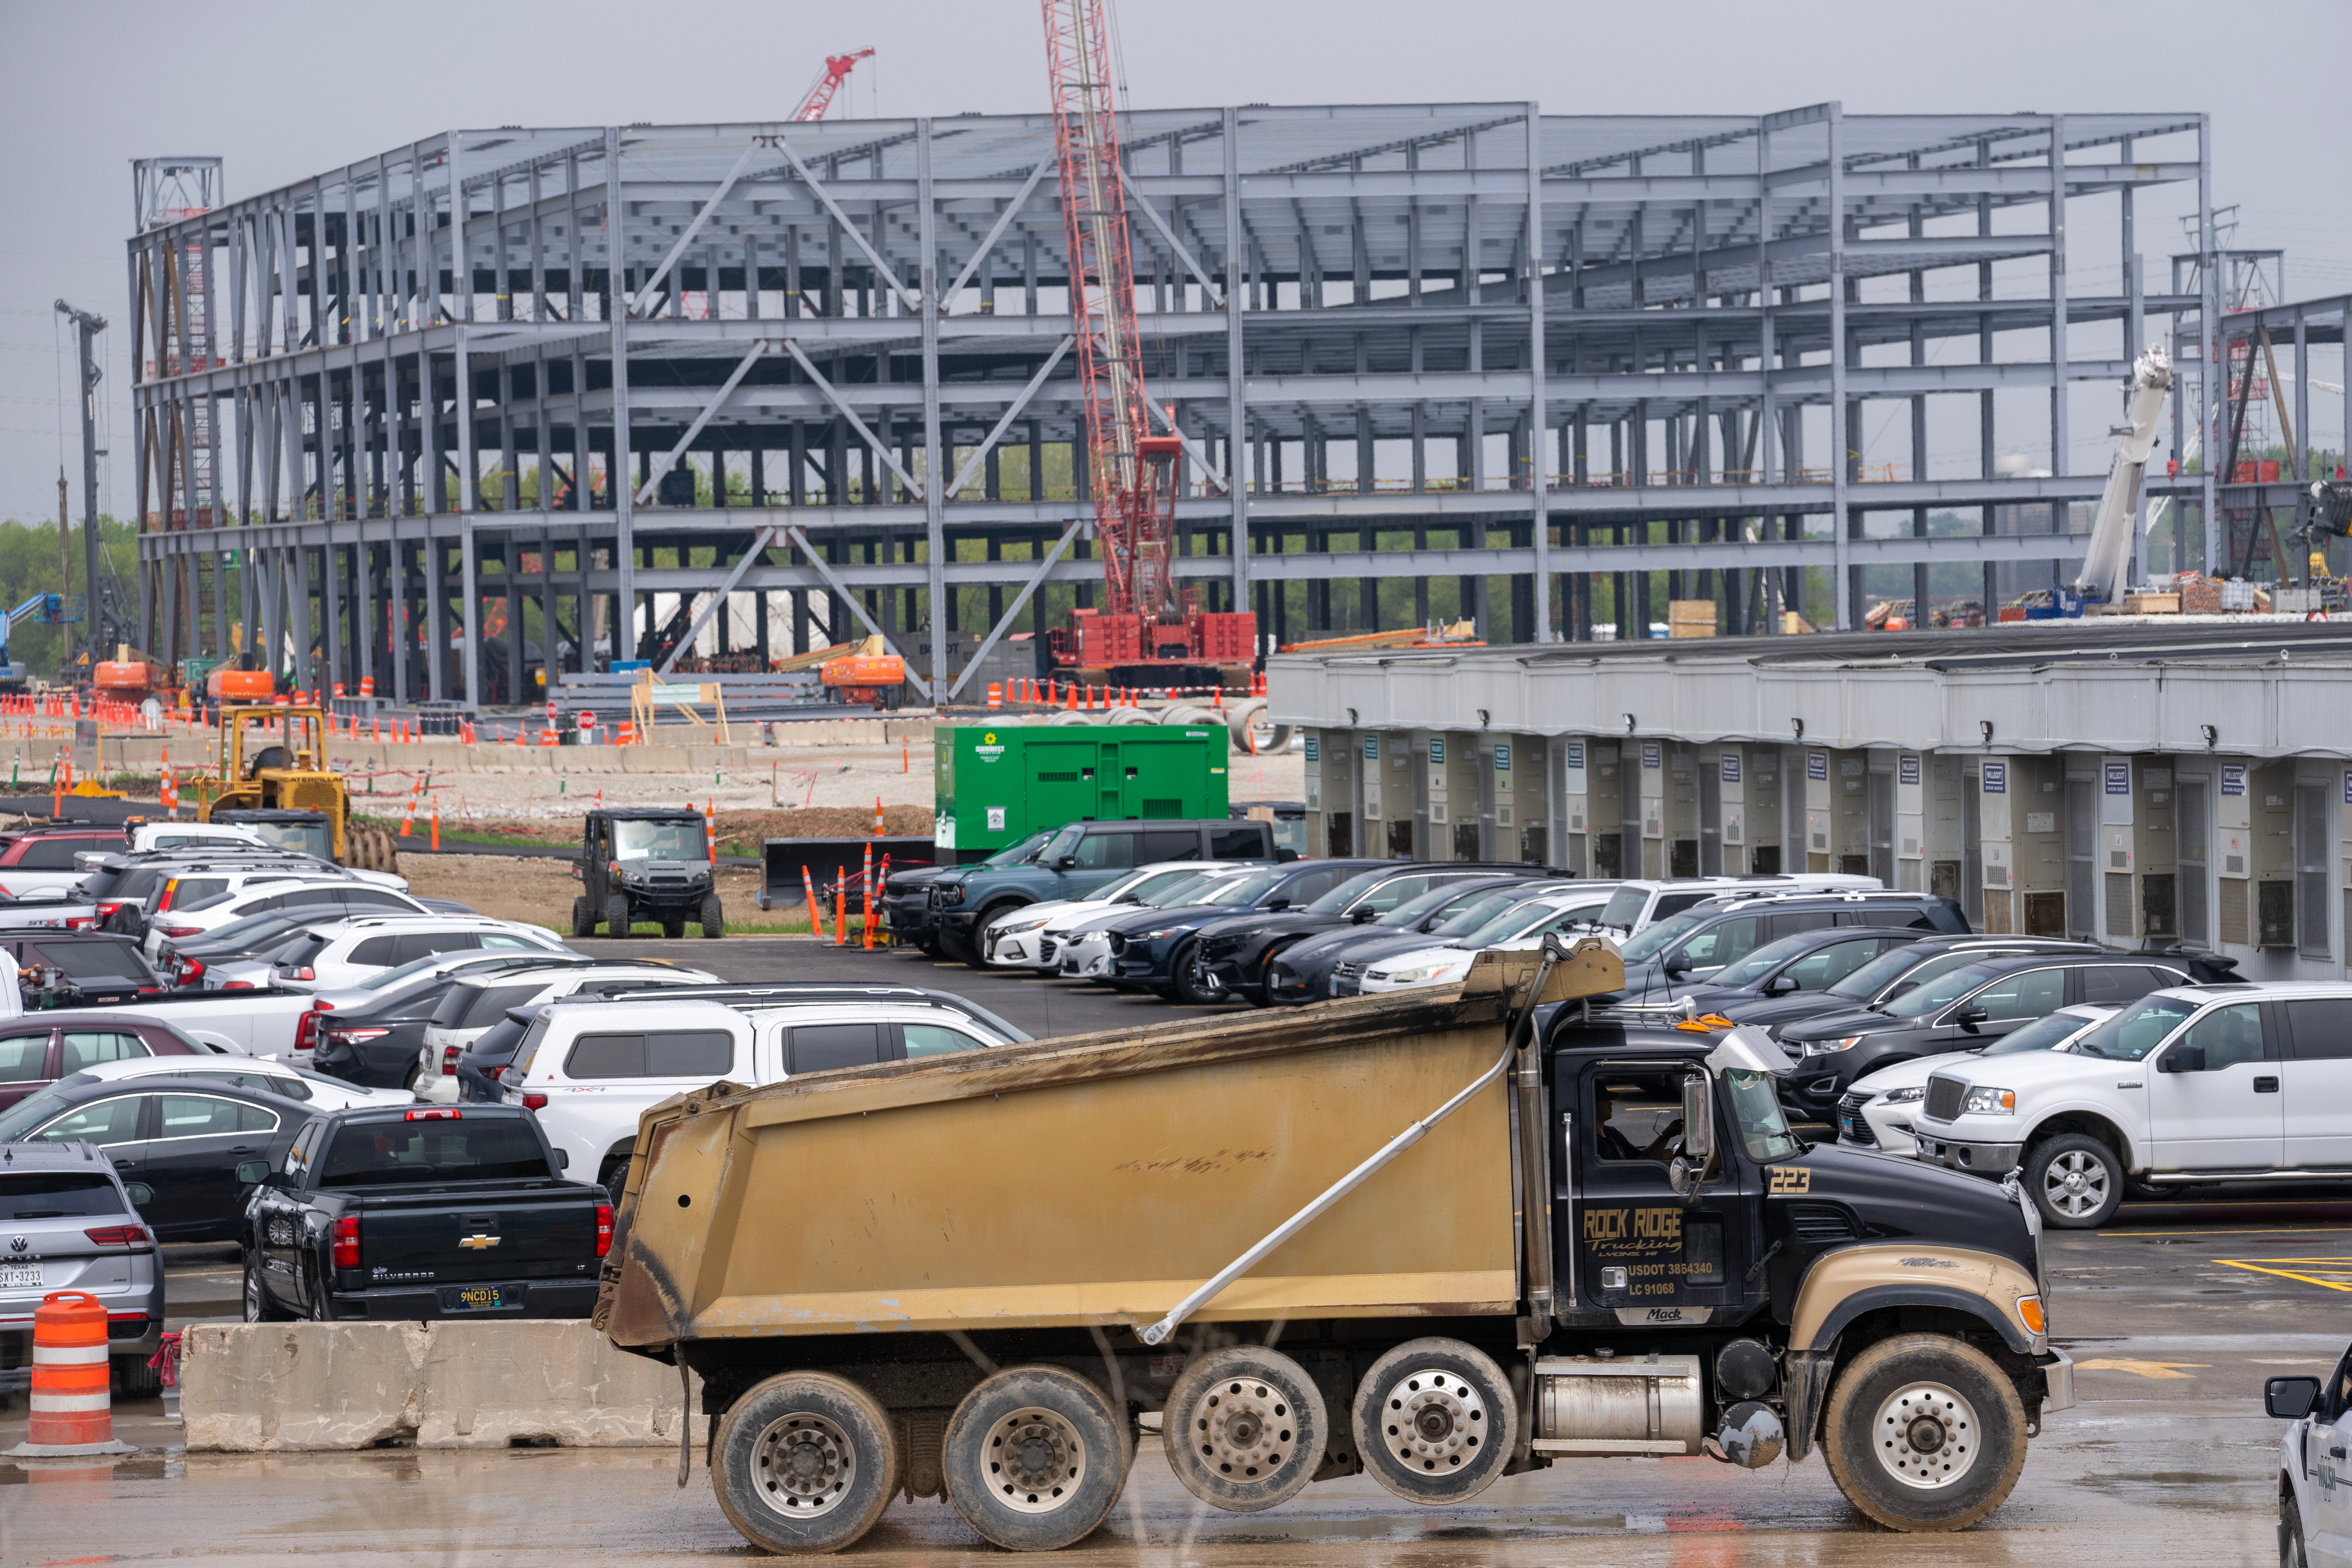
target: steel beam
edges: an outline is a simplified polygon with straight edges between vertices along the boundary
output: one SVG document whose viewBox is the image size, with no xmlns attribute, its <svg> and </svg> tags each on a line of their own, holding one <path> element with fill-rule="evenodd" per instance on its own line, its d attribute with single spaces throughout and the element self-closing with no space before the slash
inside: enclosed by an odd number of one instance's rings
<svg viewBox="0 0 2352 1568">
<path fill-rule="evenodd" d="M 866 608 L 856 593 L 824 557 L 814 550 L 803 531 L 788 524 L 783 531 L 832 595 L 845 605 L 871 635 L 881 637 L 887 649 L 902 659 L 904 656 Z M 917 574 L 929 574 L 922 566 L 899 567 L 894 563 L 878 575 L 869 567 L 864 574 L 872 583 L 896 582 L 902 571 L 910 581 Z M 908 668 L 906 679 L 928 700 L 933 688 L 919 673 Z"/>
<path fill-rule="evenodd" d="M 988 653 L 1014 623 L 1038 588 L 1049 579 L 1063 554 L 1088 521 L 1083 516 L 1071 521 L 1055 543 L 1021 581 L 1017 595 L 978 647 L 965 667 L 947 691 L 941 702 L 952 702 L 981 668 Z"/>
</svg>

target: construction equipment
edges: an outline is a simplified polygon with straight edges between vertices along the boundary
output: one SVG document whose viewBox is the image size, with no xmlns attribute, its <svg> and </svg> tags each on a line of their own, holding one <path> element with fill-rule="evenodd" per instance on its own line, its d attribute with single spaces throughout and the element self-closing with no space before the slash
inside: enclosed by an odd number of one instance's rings
<svg viewBox="0 0 2352 1568">
<path fill-rule="evenodd" d="M 2072 594 L 2057 596 L 2064 614 L 2080 615 L 2084 605 L 2120 602 L 2132 568 L 2135 527 L 2146 467 L 2157 438 L 2157 420 L 2173 380 L 2172 367 L 2160 347 L 2150 346 L 2135 362 L 2125 423 L 2109 428 L 2119 441 L 2086 549 L 2083 568 L 2072 585 Z"/>
<path fill-rule="evenodd" d="M 1416 647 L 1479 646 L 1474 621 L 1464 619 L 1449 624 L 1435 620 L 1424 627 L 1410 627 L 1283 644 L 1283 652 L 1341 652 Z"/>
<path fill-rule="evenodd" d="M 160 662 L 125 644 L 118 644 L 114 659 L 97 663 L 92 671 L 92 689 L 99 696 L 136 703 L 166 691 L 171 687 L 169 673 Z"/>
<path fill-rule="evenodd" d="M 102 575 L 98 519 L 98 464 L 96 391 L 103 374 L 94 345 L 95 339 L 108 328 L 104 318 L 76 309 L 61 299 L 53 305 L 57 313 L 68 319 L 77 339 L 83 462 L 83 509 L 84 585 L 88 605 L 87 647 L 100 647 L 131 639 L 135 633 L 114 594 L 110 574 Z"/>
<path fill-rule="evenodd" d="M 824 118 L 841 86 L 850 74 L 856 62 L 874 55 L 876 50 L 869 47 L 849 54 L 827 57 L 816 78 L 790 118 L 796 122 L 816 121 Z"/>
<path fill-rule="evenodd" d="M 28 619 L 53 626 L 81 619 L 81 601 L 49 592 L 33 595 L 0 618 L 0 690 L 23 691 L 30 676 L 26 665 L 10 658 L 10 634 L 16 625 Z"/>
<path fill-rule="evenodd" d="M 224 707 L 218 716 L 217 775 L 195 780 L 199 822 L 214 822 L 220 813 L 237 810 L 315 811 L 325 816 L 333 859 L 349 865 L 348 807 L 345 781 L 328 767 L 325 748 L 325 712 L 318 706 Z"/>
<path fill-rule="evenodd" d="M 818 673 L 825 700 L 891 710 L 898 708 L 908 676 L 903 658 L 888 651 L 885 639 L 878 634 L 867 637 L 855 650 L 824 661 Z"/>
<path fill-rule="evenodd" d="M 1044 0 L 1043 10 L 1067 247 L 1071 315 L 1086 412 L 1095 535 L 1107 590 L 1100 607 L 1074 610 L 1070 625 L 1048 635 L 1052 660 L 1091 682 L 1147 685 L 1240 684 L 1256 658 L 1255 620 L 1251 613 L 1203 613 L 1176 584 L 1171 559 L 1178 466 L 1185 446 L 1169 412 L 1161 416 L 1168 433 L 1154 436 L 1144 381 L 1109 47 L 1108 0 Z"/>
<path fill-rule="evenodd" d="M 205 694 L 215 705 L 232 702 L 268 702 L 276 694 L 276 679 L 267 671 L 226 665 L 212 668 L 205 676 Z"/>
</svg>

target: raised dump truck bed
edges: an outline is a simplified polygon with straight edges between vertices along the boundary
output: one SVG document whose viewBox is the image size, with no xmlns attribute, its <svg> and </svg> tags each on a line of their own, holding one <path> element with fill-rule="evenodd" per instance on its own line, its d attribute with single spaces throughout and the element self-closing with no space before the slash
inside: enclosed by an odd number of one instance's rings
<svg viewBox="0 0 2352 1568">
<path fill-rule="evenodd" d="M 1462 1501 L 1506 1472 L 1578 1454 L 1713 1454 L 1752 1468 L 1822 1442 L 1840 1484 L 1864 1510 L 1897 1528 L 1956 1529 L 1990 1511 L 2015 1482 L 2030 1423 L 2067 1401 L 2066 1368 L 2043 1340 L 2036 1240 L 2018 1203 L 1985 1183 L 1798 1144 L 1780 1120 L 1769 1074 L 1787 1062 L 1762 1037 L 1706 1019 L 1588 1013 L 1535 1030 L 1530 1001 L 1600 996 L 1622 986 L 1622 967 L 1605 943 L 1555 944 L 1545 955 L 1484 954 L 1461 992 L 1369 997 L 1305 1013 L 1225 1016 L 805 1077 L 758 1090 L 720 1084 L 646 1113 L 595 1317 L 617 1344 L 701 1373 L 719 1505 L 749 1540 L 775 1551 L 835 1551 L 869 1529 L 893 1494 L 947 1497 L 985 1539 L 1013 1549 L 1067 1545 L 1098 1525 L 1124 1485 L 1139 1415 L 1159 1411 L 1178 1479 L 1215 1507 L 1262 1510 L 1315 1480 L 1365 1471 L 1412 1502 Z M 1929 1385 L 1952 1396 L 1893 1459 L 1874 1456 L 1883 1404 Z"/>
</svg>

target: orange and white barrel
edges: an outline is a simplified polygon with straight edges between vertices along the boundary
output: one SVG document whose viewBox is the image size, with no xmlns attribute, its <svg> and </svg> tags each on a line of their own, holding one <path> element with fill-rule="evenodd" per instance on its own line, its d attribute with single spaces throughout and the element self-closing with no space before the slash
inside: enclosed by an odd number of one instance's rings
<svg viewBox="0 0 2352 1568">
<path fill-rule="evenodd" d="M 106 1310 L 99 1299 L 84 1291 L 64 1290 L 49 1293 L 36 1311 L 27 1439 L 17 1453 L 61 1455 L 128 1451 L 112 1438 Z"/>
</svg>

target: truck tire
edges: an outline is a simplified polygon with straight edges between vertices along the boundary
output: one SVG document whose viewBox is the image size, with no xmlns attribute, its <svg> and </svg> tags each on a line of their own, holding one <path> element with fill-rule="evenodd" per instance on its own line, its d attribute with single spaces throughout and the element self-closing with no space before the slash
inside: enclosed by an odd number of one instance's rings
<svg viewBox="0 0 2352 1568">
<path fill-rule="evenodd" d="M 1510 1382 L 1492 1358 L 1463 1341 L 1433 1337 L 1407 1342 L 1385 1352 L 1360 1380 L 1352 1411 L 1353 1434 L 1363 1467 L 1385 1488 L 1405 1500 L 1433 1506 L 1459 1503 L 1475 1496 L 1501 1474 L 1516 1448 L 1517 1405 Z"/>
<path fill-rule="evenodd" d="M 941 926 L 939 933 L 938 945 L 940 956 L 949 962 L 973 967 L 983 967 L 979 953 L 970 941 L 950 927 Z"/>
<path fill-rule="evenodd" d="M 993 1545 L 1013 1551 L 1054 1551 L 1086 1538 L 1105 1520 L 1123 1489 L 1128 1458 L 1122 1415 L 1093 1383 L 1057 1366 L 1006 1368 L 986 1378 L 960 1403 L 948 1423 L 942 1445 L 942 1468 L 949 1499 L 968 1525 Z"/>
<path fill-rule="evenodd" d="M 1859 1353 L 1835 1374 L 1824 1413 L 1823 1456 L 1839 1489 L 1853 1506 L 1889 1530 L 1948 1532 L 1980 1521 L 2006 1499 L 2021 1472 L 2027 1444 L 2027 1415 L 2012 1381 L 1988 1354 L 1961 1340 L 1943 1334 L 1916 1333 L 1883 1340 Z"/>
<path fill-rule="evenodd" d="M 1171 960 L 1171 991 L 1174 997 L 1184 1003 L 1198 1005 L 1216 1005 L 1229 999 L 1229 994 L 1211 973 L 1202 959 L 1202 943 L 1196 939 L 1184 944 Z"/>
<path fill-rule="evenodd" d="M 712 1480 L 718 1502 L 730 1523 L 751 1543 L 773 1553 L 824 1553 L 840 1551 L 859 1540 L 877 1523 L 898 1484 L 898 1460 L 891 1420 L 871 1395 L 853 1383 L 828 1373 L 795 1371 L 759 1383 L 730 1408 L 720 1423 L 713 1450 Z"/>
<path fill-rule="evenodd" d="M 289 1321 L 292 1315 L 276 1304 L 267 1292 L 260 1272 L 258 1253 L 248 1251 L 245 1264 L 242 1294 L 243 1318 L 247 1322 L 269 1322 Z"/>
<path fill-rule="evenodd" d="M 714 891 L 703 897 L 698 910 L 698 922 L 702 936 L 709 940 L 724 936 L 723 907 L 719 896 Z"/>
<path fill-rule="evenodd" d="M 1325 1404 L 1315 1382 L 1296 1361 L 1269 1348 L 1244 1344 L 1219 1350 L 1195 1360 L 1181 1374 L 1168 1397 L 1163 1418 L 1164 1449 L 1179 1481 L 1198 1499 L 1223 1510 L 1244 1512 L 1262 1510 L 1286 1500 L 1304 1488 L 1322 1464 L 1328 1428 Z"/>
<path fill-rule="evenodd" d="M 2106 1144 L 2084 1133 L 2064 1133 L 2034 1145 L 2024 1157 L 2022 1181 L 2047 1224 L 2056 1228 L 2095 1228 L 2113 1216 L 2124 1198 L 2125 1180 L 2120 1160 Z"/>
<path fill-rule="evenodd" d="M 628 936 L 631 922 L 629 903 L 625 894 L 614 894 L 606 901 L 604 916 L 609 936 L 615 939 Z"/>
<path fill-rule="evenodd" d="M 2283 1491 L 2280 1502 L 2280 1515 L 2277 1529 L 2279 1542 L 2281 1568 L 2309 1568 L 2309 1557 L 2298 1504 L 2291 1491 Z"/>
<path fill-rule="evenodd" d="M 583 895 L 575 898 L 572 918 L 572 934 L 577 939 L 594 935 L 596 922 L 595 912 L 588 899 Z"/>
<path fill-rule="evenodd" d="M 615 1210 L 622 1203 L 630 1163 L 629 1156 L 609 1157 L 600 1168 L 596 1183 L 605 1189 Z"/>
</svg>

